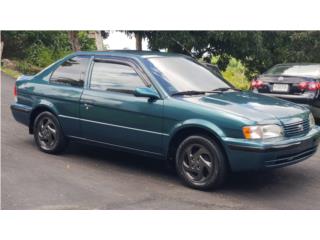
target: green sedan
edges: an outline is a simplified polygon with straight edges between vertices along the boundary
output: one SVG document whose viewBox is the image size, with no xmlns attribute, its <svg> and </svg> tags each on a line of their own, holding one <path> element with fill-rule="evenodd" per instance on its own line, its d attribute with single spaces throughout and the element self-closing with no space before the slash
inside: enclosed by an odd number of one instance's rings
<svg viewBox="0 0 320 240">
<path fill-rule="evenodd" d="M 230 172 L 264 170 L 291 165 L 306 159 L 313 155 L 317 150 L 320 134 L 320 128 L 315 125 L 313 117 L 308 108 L 287 101 L 236 89 L 216 73 L 188 56 L 156 52 L 130 51 L 108 51 L 104 52 L 78 52 L 61 59 L 34 76 L 22 76 L 17 79 L 14 91 L 15 101 L 11 106 L 14 118 L 28 127 L 29 133 L 34 135 L 35 142 L 41 151 L 52 154 L 60 153 L 66 146 L 70 139 L 145 155 L 154 158 L 161 158 L 174 167 L 183 181 L 190 187 L 203 190 L 220 186 Z"/>
</svg>

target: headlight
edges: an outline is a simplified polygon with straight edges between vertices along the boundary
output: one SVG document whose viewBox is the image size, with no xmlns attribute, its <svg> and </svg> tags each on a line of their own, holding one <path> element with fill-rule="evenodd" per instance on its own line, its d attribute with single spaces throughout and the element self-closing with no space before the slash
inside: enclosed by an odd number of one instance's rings
<svg viewBox="0 0 320 240">
<path fill-rule="evenodd" d="M 277 125 L 259 125 L 255 126 L 247 126 L 243 127 L 243 133 L 245 138 L 248 139 L 265 139 L 279 137 L 283 136 L 283 129 L 281 126 Z"/>
<path fill-rule="evenodd" d="M 310 129 L 314 127 L 315 127 L 315 120 L 311 112 L 309 115 L 309 123 Z"/>
</svg>

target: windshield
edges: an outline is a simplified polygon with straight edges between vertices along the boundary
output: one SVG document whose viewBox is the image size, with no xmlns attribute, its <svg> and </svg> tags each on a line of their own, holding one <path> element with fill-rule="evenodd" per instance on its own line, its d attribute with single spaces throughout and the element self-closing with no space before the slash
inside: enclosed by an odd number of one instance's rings
<svg viewBox="0 0 320 240">
<path fill-rule="evenodd" d="M 264 74 L 271 75 L 275 75 L 294 76 L 305 76 L 316 77 L 320 77 L 320 65 L 313 64 L 311 65 L 278 65 L 273 67 Z"/>
<path fill-rule="evenodd" d="M 182 57 L 158 57 L 154 58 L 150 58 L 148 59 L 153 66 L 151 69 L 153 73 L 160 83 L 170 95 L 178 92 L 191 91 L 208 91 L 219 88 L 227 88 L 232 86 L 226 83 L 210 71 L 200 64 L 186 58 Z"/>
</svg>

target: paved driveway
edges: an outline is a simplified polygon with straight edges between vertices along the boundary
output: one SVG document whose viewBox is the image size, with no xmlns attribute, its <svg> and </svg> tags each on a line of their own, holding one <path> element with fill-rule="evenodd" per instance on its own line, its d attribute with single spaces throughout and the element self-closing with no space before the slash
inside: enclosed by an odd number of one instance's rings
<svg viewBox="0 0 320 240">
<path fill-rule="evenodd" d="M 44 154 L 37 149 L 33 141 L 33 136 L 28 134 L 27 128 L 14 121 L 9 108 L 12 98 L 14 79 L 1 73 L 2 92 L 1 105 L 1 133 L 2 137 L 1 144 L 1 197 L 2 209 L 320 209 L 320 150 L 315 156 L 308 160 L 293 166 L 264 173 L 237 174 L 232 175 L 223 189 L 213 192 L 200 192 L 183 186 L 176 175 L 167 171 L 160 161 L 89 146 L 76 144 L 71 144 L 65 153 L 59 156 Z"/>
</svg>

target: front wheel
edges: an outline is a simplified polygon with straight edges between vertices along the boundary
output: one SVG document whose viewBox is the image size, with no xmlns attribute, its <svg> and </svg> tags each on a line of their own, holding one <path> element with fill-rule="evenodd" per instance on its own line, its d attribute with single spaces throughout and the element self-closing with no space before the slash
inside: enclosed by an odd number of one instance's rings
<svg viewBox="0 0 320 240">
<path fill-rule="evenodd" d="M 63 133 L 59 123 L 56 117 L 50 112 L 45 111 L 45 112 L 40 113 L 36 118 L 34 122 L 34 138 L 37 145 L 40 150 L 47 153 L 56 153 L 60 152 L 66 147 L 67 141 Z"/>
<path fill-rule="evenodd" d="M 186 184 L 191 187 L 196 189 L 205 190 L 209 189 L 216 188 L 221 185 L 224 181 L 226 177 L 227 172 L 226 159 L 219 145 L 212 139 L 208 137 L 204 136 L 191 136 L 183 140 L 179 146 L 176 153 L 176 168 L 179 175 Z"/>
</svg>

